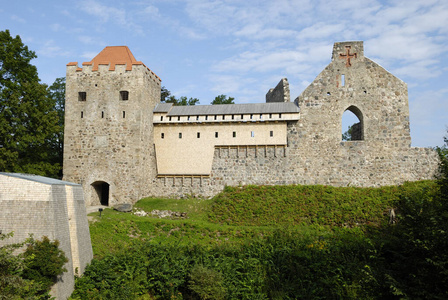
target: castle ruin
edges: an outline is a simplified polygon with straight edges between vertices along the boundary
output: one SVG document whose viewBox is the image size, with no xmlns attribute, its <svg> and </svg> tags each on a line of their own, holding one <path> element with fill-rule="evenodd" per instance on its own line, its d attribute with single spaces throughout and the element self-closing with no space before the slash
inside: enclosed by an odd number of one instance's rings
<svg viewBox="0 0 448 300">
<path fill-rule="evenodd" d="M 302 93 L 294 102 L 290 101 L 288 80 L 284 79 L 266 94 L 266 103 L 217 105 L 179 106 L 160 102 L 161 79 L 141 62 L 137 61 L 126 46 L 107 47 L 91 61 L 82 64 L 72 63 L 67 64 L 64 157 L 64 180 L 82 184 L 87 205 L 111 205 L 127 202 L 134 202 L 145 196 L 178 196 L 188 194 L 210 196 L 219 192 L 227 185 L 317 184 L 339 186 L 381 186 L 432 178 L 437 168 L 438 158 L 432 149 L 411 147 L 407 85 L 364 55 L 363 41 L 334 43 L 331 62 Z M 341 140 L 342 114 L 349 109 L 360 121 L 352 127 L 351 141 Z"/>
</svg>

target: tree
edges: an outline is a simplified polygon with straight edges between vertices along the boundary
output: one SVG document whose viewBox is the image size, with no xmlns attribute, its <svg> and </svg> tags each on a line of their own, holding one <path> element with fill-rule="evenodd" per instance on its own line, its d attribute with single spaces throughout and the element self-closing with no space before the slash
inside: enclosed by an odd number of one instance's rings
<svg viewBox="0 0 448 300">
<path fill-rule="evenodd" d="M 57 163 L 62 166 L 63 160 L 63 152 L 64 130 L 65 104 L 65 77 L 56 78 L 56 79 L 52 85 L 48 89 L 48 96 L 55 104 L 55 109 L 58 115 L 58 120 L 59 130 L 54 137 L 52 141 L 52 147 L 55 151 L 52 152 L 53 154 L 52 162 Z M 60 176 L 63 174 L 59 174 Z"/>
<path fill-rule="evenodd" d="M 171 94 L 172 93 L 168 90 L 163 86 L 162 85 L 161 92 L 161 102 L 165 103 L 167 99 L 168 98 L 169 98 Z"/>
<path fill-rule="evenodd" d="M 223 94 L 216 96 L 214 100 L 210 103 L 213 105 L 222 104 L 235 104 L 234 102 L 234 98 L 232 97 L 228 97 L 227 99 L 227 96 Z"/>
<path fill-rule="evenodd" d="M 348 126 L 348 130 L 342 134 L 342 140 L 345 141 L 351 141 L 352 139 L 352 126 Z"/>
<path fill-rule="evenodd" d="M 34 52 L 29 50 L 27 46 L 23 44 L 19 36 L 12 38 L 8 30 L 6 31 L 0 31 L 0 171 L 28 173 L 56 177 L 60 168 L 59 164 L 51 162 L 52 141 L 60 130 L 54 101 L 47 96 L 46 85 L 40 83 L 36 67 L 29 62 L 36 57 Z"/>
<path fill-rule="evenodd" d="M 182 96 L 179 98 L 177 98 L 173 95 L 171 95 L 171 92 L 164 87 L 162 87 L 161 92 L 161 102 L 164 103 L 173 103 L 174 106 L 189 106 L 199 104 L 199 99 L 190 97 L 189 100 L 186 96 Z"/>
</svg>

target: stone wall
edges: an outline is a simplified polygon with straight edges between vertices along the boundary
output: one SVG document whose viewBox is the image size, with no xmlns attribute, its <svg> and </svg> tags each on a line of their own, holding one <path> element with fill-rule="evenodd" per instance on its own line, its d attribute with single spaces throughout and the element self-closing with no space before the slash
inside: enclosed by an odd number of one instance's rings
<svg viewBox="0 0 448 300">
<path fill-rule="evenodd" d="M 64 267 L 68 270 L 58 278 L 58 283 L 52 287 L 51 294 L 58 299 L 67 299 L 73 291 L 75 270 L 80 276 L 93 257 L 82 187 L 78 185 L 38 176 L 18 174 L 0 173 L 0 229 L 4 233 L 15 232 L 13 237 L 0 242 L 0 245 L 23 242 L 31 234 L 37 239 L 47 236 L 51 240 L 59 240 L 60 246 L 69 260 Z"/>
<path fill-rule="evenodd" d="M 211 177 L 197 178 L 186 177 L 156 178 L 151 195 L 177 197 L 188 195 L 197 195 L 209 197 L 221 192 L 226 185 L 235 186 L 253 184 L 257 185 L 314 184 L 338 186 L 351 186 L 374 187 L 399 184 L 409 181 L 432 179 L 438 163 L 437 153 L 433 149 L 425 148 L 410 148 L 399 153 L 391 151 L 378 152 L 370 148 L 365 141 L 350 141 L 342 142 L 313 153 L 306 152 L 294 136 L 299 135 L 298 124 L 290 124 L 288 128 L 289 134 L 289 142 L 288 147 L 262 147 L 242 149 L 237 154 L 236 149 L 215 148 Z"/>
<path fill-rule="evenodd" d="M 280 81 L 275 88 L 271 88 L 266 95 L 266 103 L 275 102 L 290 102 L 290 94 L 289 83 L 286 77 L 280 80 Z"/>
</svg>

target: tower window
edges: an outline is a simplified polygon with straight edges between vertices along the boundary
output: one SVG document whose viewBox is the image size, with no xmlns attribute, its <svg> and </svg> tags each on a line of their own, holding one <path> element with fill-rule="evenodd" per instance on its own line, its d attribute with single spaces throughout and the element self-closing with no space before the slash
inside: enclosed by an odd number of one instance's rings
<svg viewBox="0 0 448 300">
<path fill-rule="evenodd" d="M 251 131 L 251 137 L 254 137 L 255 135 L 254 131 Z"/>
<path fill-rule="evenodd" d="M 86 101 L 86 92 L 79 92 L 78 95 L 78 101 Z"/>
<path fill-rule="evenodd" d="M 199 116 L 196 116 L 196 120 L 198 121 L 199 120 Z"/>
<path fill-rule="evenodd" d="M 163 121 L 163 116 L 161 116 L 160 119 L 160 121 Z"/>
<path fill-rule="evenodd" d="M 164 133 L 161 133 L 161 139 L 164 139 Z"/>
<path fill-rule="evenodd" d="M 218 132 L 215 132 L 215 138 L 218 138 Z"/>
<path fill-rule="evenodd" d="M 233 131 L 233 136 L 235 139 L 236 135 L 236 131 Z"/>
<path fill-rule="evenodd" d="M 200 132 L 197 132 L 197 138 L 200 138 Z"/>
<path fill-rule="evenodd" d="M 120 100 L 128 100 L 129 98 L 129 92 L 127 91 L 120 91 Z"/>
<path fill-rule="evenodd" d="M 101 118 L 104 118 L 104 111 L 102 111 L 101 114 Z"/>
<path fill-rule="evenodd" d="M 83 111 L 81 111 L 81 118 L 83 118 Z"/>
<path fill-rule="evenodd" d="M 273 131 L 270 131 L 270 137 L 273 137 Z"/>
<path fill-rule="evenodd" d="M 282 114 L 280 112 L 279 114 L 279 118 L 282 118 Z"/>
<path fill-rule="evenodd" d="M 125 118 L 126 114 L 124 110 L 122 113 L 122 117 Z"/>
<path fill-rule="evenodd" d="M 182 133 L 180 131 L 179 135 L 179 139 L 183 138 L 182 137 Z"/>
<path fill-rule="evenodd" d="M 206 115 L 205 118 L 205 120 L 208 120 L 208 115 Z"/>
</svg>

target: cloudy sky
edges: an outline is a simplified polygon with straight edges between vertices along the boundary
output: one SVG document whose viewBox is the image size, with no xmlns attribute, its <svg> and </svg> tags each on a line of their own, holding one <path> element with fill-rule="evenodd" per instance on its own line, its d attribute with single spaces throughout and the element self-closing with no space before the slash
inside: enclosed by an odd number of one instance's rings
<svg viewBox="0 0 448 300">
<path fill-rule="evenodd" d="M 284 77 L 288 78 L 291 90 L 291 100 L 295 99 L 331 60 L 332 44 L 339 41 L 363 40 L 365 54 L 408 84 L 410 106 L 412 146 L 431 146 L 442 145 L 448 122 L 448 0 L 414 0 L 392 1 L 360 0 L 271 0 L 266 1 L 214 0 L 82 0 L 54 1 L 17 0 L 0 5 L 0 30 L 9 29 L 12 35 L 20 35 L 24 43 L 39 56 L 34 61 L 43 83 L 52 84 L 56 78 L 65 76 L 65 64 L 75 61 L 81 63 L 90 60 L 106 46 L 128 45 L 137 60 L 142 61 L 162 79 L 162 84 L 175 95 L 199 98 L 201 104 L 208 104 L 218 95 L 223 94 L 234 97 L 237 103 L 264 103 L 266 92 Z"/>
</svg>

